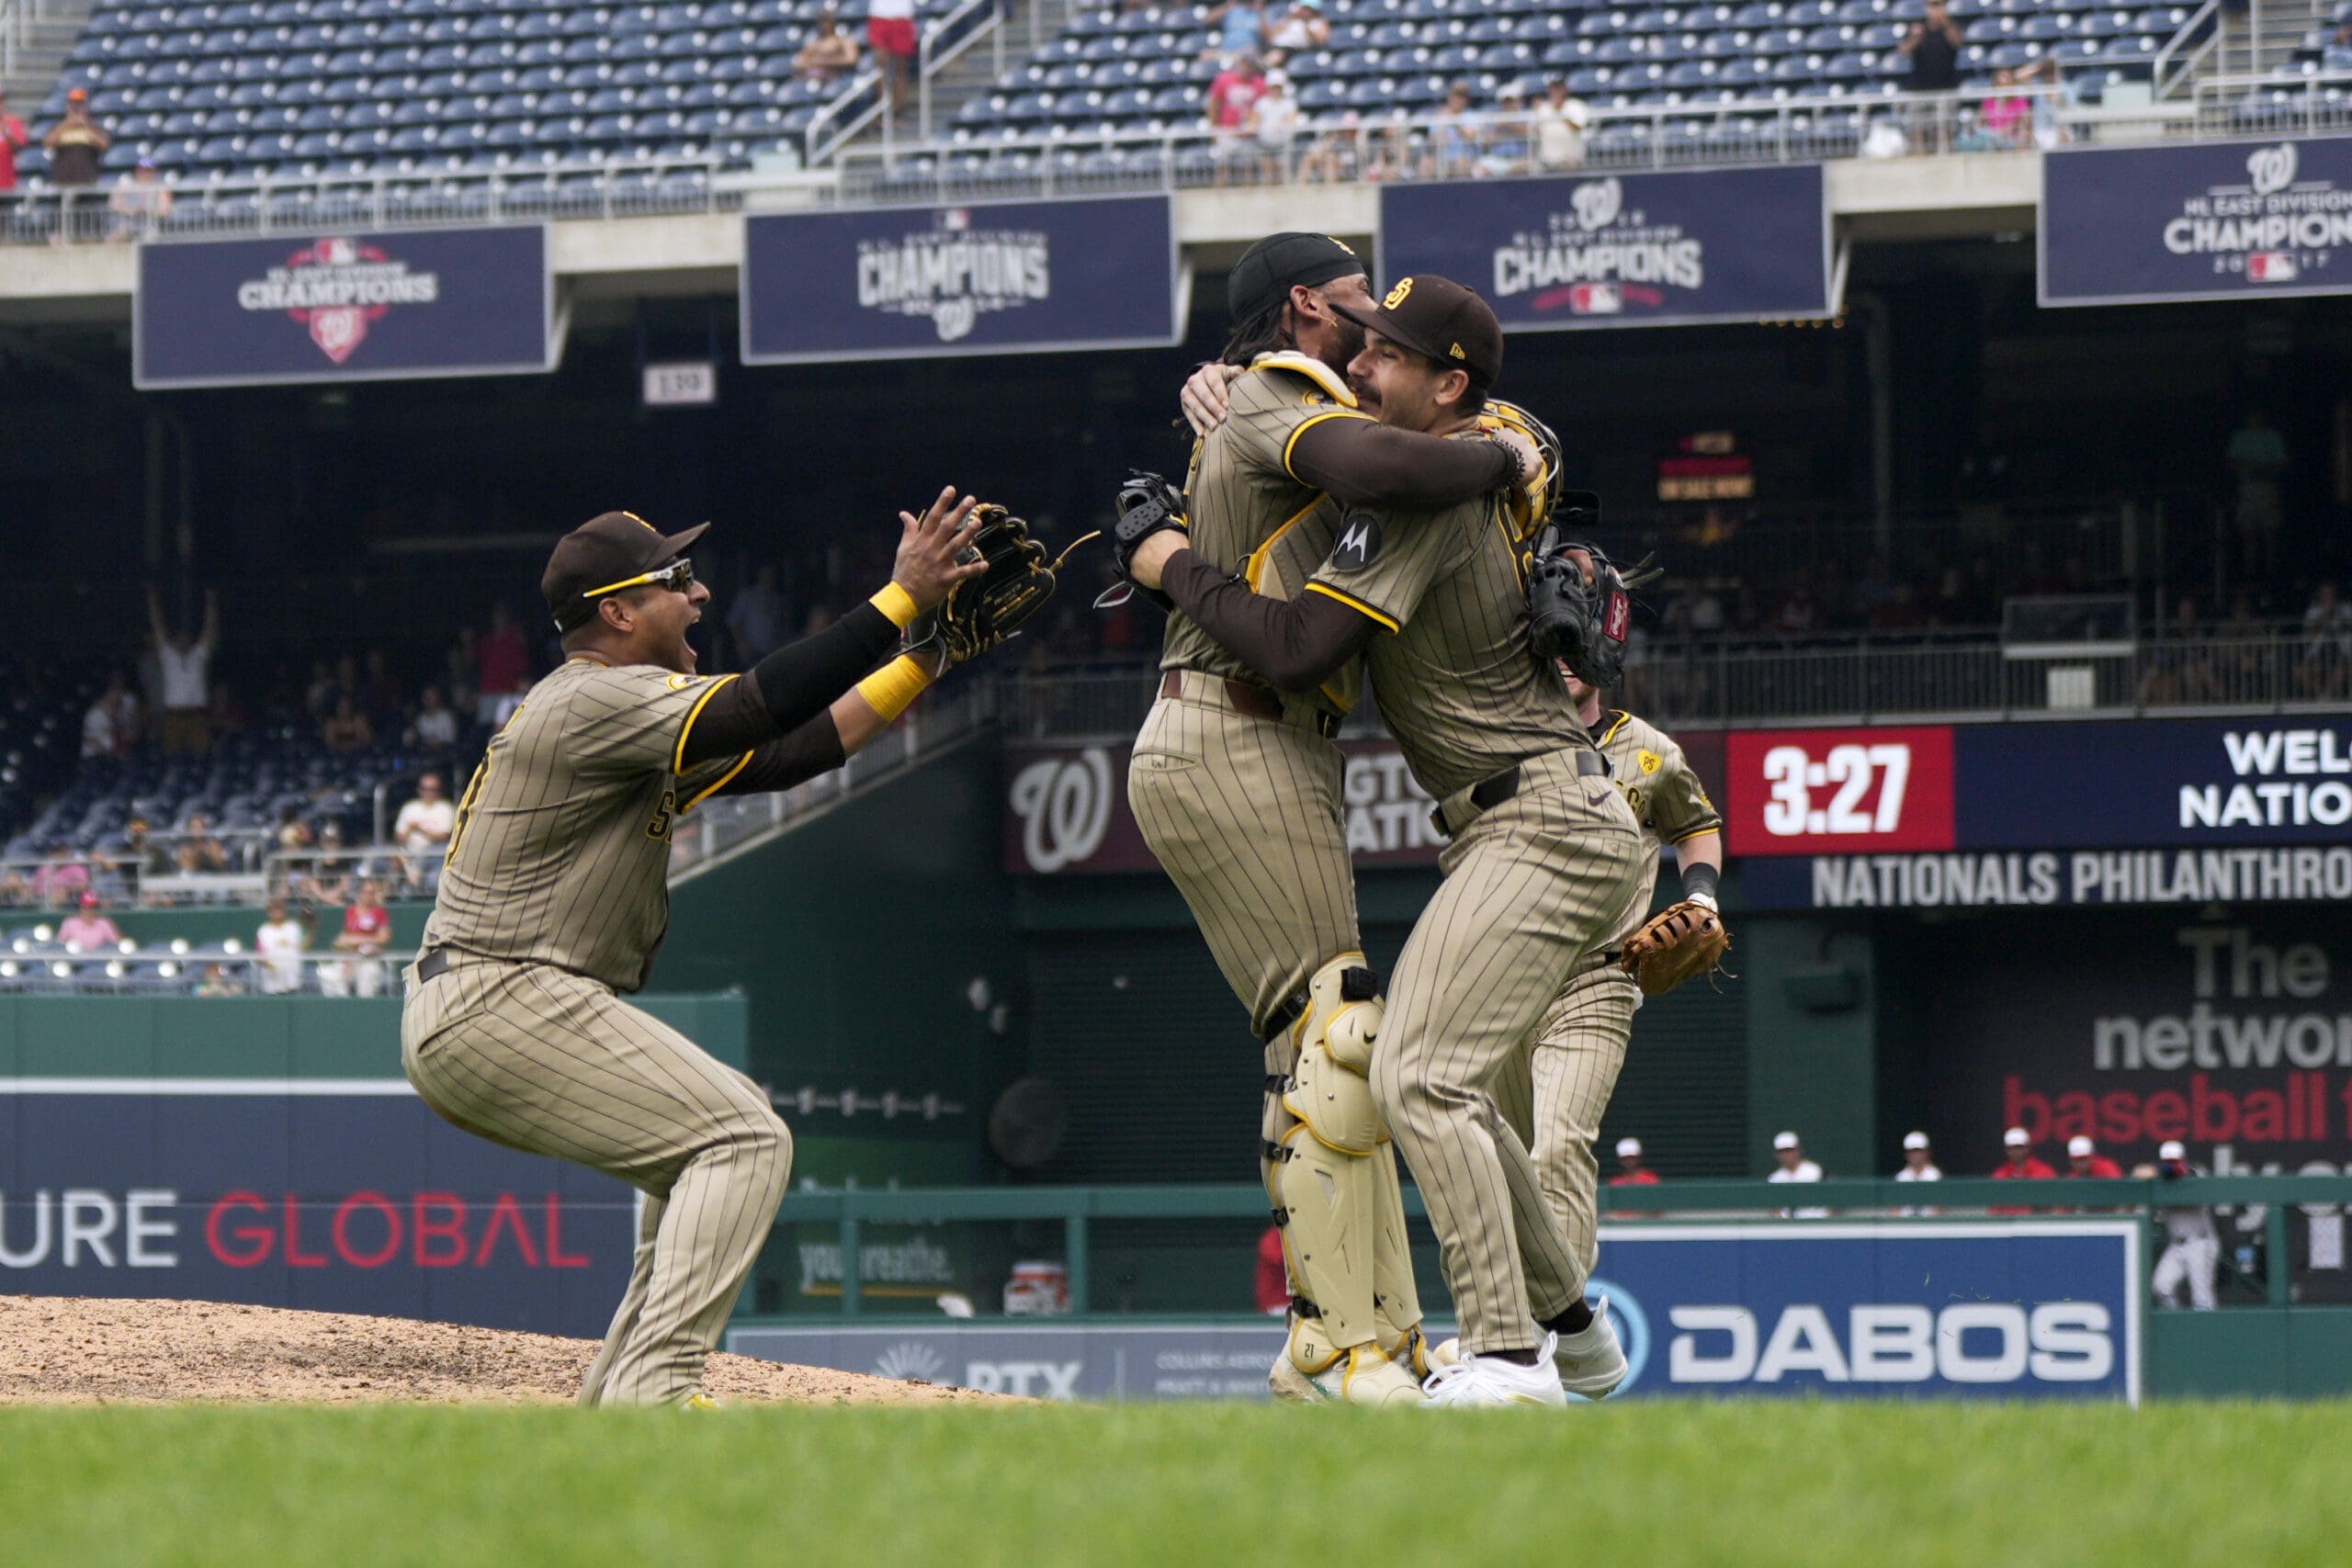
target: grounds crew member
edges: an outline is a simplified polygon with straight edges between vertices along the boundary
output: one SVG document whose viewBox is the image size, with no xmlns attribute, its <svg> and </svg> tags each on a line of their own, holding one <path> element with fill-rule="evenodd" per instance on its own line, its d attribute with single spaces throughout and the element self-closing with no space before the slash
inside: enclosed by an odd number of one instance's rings
<svg viewBox="0 0 2352 1568">
<path fill-rule="evenodd" d="M 558 1156 L 619 1177 L 645 1195 L 629 1285 L 582 1387 L 582 1404 L 708 1404 L 698 1381 L 787 1187 L 792 1139 L 759 1087 L 621 997 L 642 987 L 669 919 L 666 874 L 674 822 L 713 795 L 781 789 L 836 766 L 899 714 L 937 673 L 931 659 L 908 654 L 876 671 L 911 621 L 986 565 L 956 563 L 978 525 L 951 489 L 919 521 L 907 513 L 891 582 L 825 630 L 772 653 L 742 675 L 700 677 L 686 635 L 710 597 L 684 554 L 708 525 L 666 536 L 629 513 L 605 513 L 558 543 L 541 584 L 569 659 L 537 684 L 491 744 L 463 796 L 402 1016 L 403 1068 L 427 1105 L 457 1126 L 509 1147 Z"/>
<path fill-rule="evenodd" d="M 1182 893 L 1264 1047 L 1261 1167 L 1283 1239 L 1294 1301 L 1287 1342 L 1269 1378 L 1278 1397 L 1381 1403 L 1417 1400 L 1424 1359 L 1398 1178 L 1385 1142 L 1303 1119 L 1292 1078 L 1301 1061 L 1367 1054 L 1381 1017 L 1377 981 L 1363 956 L 1344 825 L 1343 758 L 1331 739 L 1353 698 L 1354 671 L 1339 666 L 1305 692 L 1280 693 L 1186 615 L 1170 615 L 1159 696 L 1136 739 L 1128 795 L 1143 837 Z M 1222 359 L 1231 374 L 1231 416 L 1197 444 L 1181 501 L 1198 553 L 1271 604 L 1296 596 L 1331 547 L 1329 499 L 1427 506 L 1483 497 L 1518 484 L 1534 459 L 1531 443 L 1446 441 L 1384 425 L 1359 410 L 1343 374 L 1363 336 L 1344 308 L 1371 304 L 1364 265 L 1351 249 L 1321 234 L 1281 233 L 1257 243 L 1237 264 L 1227 287 L 1235 327 Z"/>
</svg>

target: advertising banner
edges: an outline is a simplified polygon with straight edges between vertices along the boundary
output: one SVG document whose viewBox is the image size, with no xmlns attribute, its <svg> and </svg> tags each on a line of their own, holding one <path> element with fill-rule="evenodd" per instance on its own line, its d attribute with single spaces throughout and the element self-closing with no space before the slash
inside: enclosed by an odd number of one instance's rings
<svg viewBox="0 0 2352 1568">
<path fill-rule="evenodd" d="M 1832 314 L 1830 221 L 1821 165 L 1794 164 L 1701 171 L 1386 185 L 1381 188 L 1379 276 L 1384 287 L 1407 275 L 1435 272 L 1480 291 L 1508 331 L 1563 330 L 1824 317 Z"/>
<path fill-rule="evenodd" d="M 2056 149 L 2042 155 L 2043 192 L 2040 218 L 2040 299 L 2043 306 L 2074 306 L 2338 293 L 2352 290 L 2352 136 L 2106 149 Z"/>
<path fill-rule="evenodd" d="M 629 1272 L 635 1229 L 635 1192 L 621 1183 L 579 1168 L 497 1147 L 443 1122 L 400 1080 L 0 1080 L 0 1293 L 210 1300 L 391 1316 L 600 1337 Z"/>
<path fill-rule="evenodd" d="M 1669 1394 L 1838 1397 L 1930 1394 L 1959 1398 L 2138 1399 L 2141 1278 L 2136 1223 L 2075 1222 L 1605 1226 L 1593 1294 L 1606 1297 L 1632 1370 L 1616 1397 Z M 1265 1398 L 1265 1371 L 1283 1343 L 1282 1325 L 987 1323 L 949 1325 L 920 1320 L 896 1325 L 736 1329 L 727 1348 L 767 1359 L 1053 1399 Z"/>
<path fill-rule="evenodd" d="M 141 389 L 337 381 L 545 372 L 555 361 L 554 293 L 544 225 L 313 235 L 254 241 L 152 243 L 140 246 L 134 299 L 134 384 Z"/>
<path fill-rule="evenodd" d="M 2151 913 L 2094 923 L 2052 916 L 1994 923 L 1945 922 L 1936 928 L 1936 963 L 1906 969 L 1926 990 L 1916 1001 L 1932 1133 L 1951 1161 L 1994 1163 L 1996 1129 L 2022 1125 L 2053 1162 L 2067 1137 L 2088 1136 L 2128 1168 L 2176 1137 L 2216 1173 L 2335 1174 L 2352 1161 L 2352 917 L 2339 913 L 2323 923 L 2260 912 L 2239 920 L 2201 917 L 2199 912 L 2167 919 Z"/>
<path fill-rule="evenodd" d="M 1013 874 L 1158 872 L 1159 868 L 1128 807 L 1125 782 L 1132 748 L 1118 746 L 1008 748 L 1006 754 L 1007 806 L 1004 819 L 1004 867 Z M 1430 821 L 1431 800 L 1412 778 L 1395 742 L 1385 736 L 1340 742 L 1346 759 L 1344 790 L 1348 842 L 1358 869 L 1435 865 L 1446 840 Z M 1698 730 L 1676 736 L 1692 767 L 1709 786 L 1723 774 L 1722 735 Z"/>
<path fill-rule="evenodd" d="M 1741 864 L 1741 897 L 1752 908 L 1918 908 L 2318 901 L 2352 897 L 2352 722 L 2335 716 L 2266 721 L 2165 720 L 1736 732 L 1725 739 L 1727 849 Z"/>
<path fill-rule="evenodd" d="M 741 280 L 742 361 L 748 364 L 958 355 L 1169 345 L 1182 339 L 1186 304 L 1169 196 L 1157 195 L 1061 201 L 754 215 L 746 218 Z"/>
</svg>

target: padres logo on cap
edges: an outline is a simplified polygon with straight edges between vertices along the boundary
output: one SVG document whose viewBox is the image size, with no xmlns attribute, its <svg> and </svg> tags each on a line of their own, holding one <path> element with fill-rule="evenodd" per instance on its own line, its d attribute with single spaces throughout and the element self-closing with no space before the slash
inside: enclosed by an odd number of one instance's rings
<svg viewBox="0 0 2352 1568">
<path fill-rule="evenodd" d="M 1451 356 L 1460 360 L 1466 360 L 1466 355 L 1462 345 L 1457 342 L 1451 344 L 1449 351 Z"/>
<path fill-rule="evenodd" d="M 1412 291 L 1413 278 L 1407 277 L 1396 284 L 1383 299 L 1384 308 L 1393 310 L 1400 307 Z"/>
</svg>

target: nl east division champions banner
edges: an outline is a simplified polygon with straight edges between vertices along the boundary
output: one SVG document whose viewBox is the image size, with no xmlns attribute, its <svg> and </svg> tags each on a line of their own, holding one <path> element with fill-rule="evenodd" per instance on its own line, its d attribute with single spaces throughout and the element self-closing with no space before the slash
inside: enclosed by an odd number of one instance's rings
<svg viewBox="0 0 2352 1568">
<path fill-rule="evenodd" d="M 2047 307 L 2352 292 L 2352 137 L 2323 137 L 2120 149 L 2054 150 L 2044 154 L 2040 230 L 2040 301 Z"/>
<path fill-rule="evenodd" d="M 134 300 L 134 383 L 143 389 L 546 372 L 557 353 L 547 230 L 532 226 L 298 234 L 270 240 L 141 244 Z"/>
<path fill-rule="evenodd" d="M 2075 905 L 2337 902 L 2352 899 L 2352 719 L 2320 716 L 1736 731 L 1724 738 L 1726 848 L 1739 867 L 1741 897 L 1751 908 L 1954 908 Z"/>
<path fill-rule="evenodd" d="M 746 217 L 741 276 L 741 358 L 750 364 L 1159 346 L 1181 340 L 1187 301 L 1168 196 L 1150 196 L 1069 201 L 887 209 Z"/>
<path fill-rule="evenodd" d="M 1439 273 L 1480 291 L 1509 332 L 1824 317 L 1831 313 L 1831 237 L 1823 172 L 1817 164 L 1708 171 L 1383 186 L 1378 275 L 1385 281 L 1418 273 Z"/>
</svg>

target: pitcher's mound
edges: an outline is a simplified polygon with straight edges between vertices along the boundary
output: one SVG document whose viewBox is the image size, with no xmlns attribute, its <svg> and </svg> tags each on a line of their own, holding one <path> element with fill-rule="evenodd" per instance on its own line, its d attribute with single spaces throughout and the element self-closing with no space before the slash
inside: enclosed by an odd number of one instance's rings
<svg viewBox="0 0 2352 1568">
<path fill-rule="evenodd" d="M 0 1296 L 0 1403 L 164 1402 L 185 1400 L 288 1402 L 429 1401 L 569 1402 L 597 1347 L 590 1340 L 406 1320 L 197 1302 Z M 807 1404 L 994 1401 L 991 1395 L 721 1353 L 707 1363 L 706 1388 L 725 1402 Z"/>
</svg>

